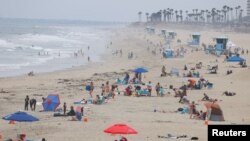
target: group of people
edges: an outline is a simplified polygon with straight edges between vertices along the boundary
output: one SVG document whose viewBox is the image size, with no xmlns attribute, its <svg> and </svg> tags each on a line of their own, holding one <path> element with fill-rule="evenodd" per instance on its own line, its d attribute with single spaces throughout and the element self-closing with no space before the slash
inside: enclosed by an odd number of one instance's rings
<svg viewBox="0 0 250 141">
<path fill-rule="evenodd" d="M 24 110 L 28 111 L 29 104 L 30 106 L 31 111 L 35 111 L 36 107 L 36 104 L 37 102 L 35 98 L 30 99 L 28 95 L 27 95 L 25 99 L 25 106 Z"/>
<path fill-rule="evenodd" d="M 125 89 L 124 95 L 125 94 L 127 96 L 131 96 L 134 91 L 136 93 L 134 94 L 138 96 L 140 95 L 139 93 L 140 89 L 141 91 L 142 89 L 147 91 L 148 93 L 147 97 L 148 96 L 151 96 L 152 94 L 153 85 L 152 84 L 150 80 L 146 85 L 146 87 L 144 88 L 140 87 L 144 85 L 135 85 L 133 89 L 132 85 L 128 85 Z M 158 96 L 162 96 L 163 94 L 163 89 L 162 91 L 163 87 L 160 85 L 159 81 L 155 86 L 156 95 Z"/>
</svg>

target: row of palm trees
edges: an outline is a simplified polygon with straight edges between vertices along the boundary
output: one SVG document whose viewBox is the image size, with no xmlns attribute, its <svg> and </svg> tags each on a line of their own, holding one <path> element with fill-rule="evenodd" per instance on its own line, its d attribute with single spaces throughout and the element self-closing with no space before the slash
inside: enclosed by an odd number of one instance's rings
<svg viewBox="0 0 250 141">
<path fill-rule="evenodd" d="M 210 10 L 206 10 L 192 9 L 192 11 L 185 11 L 185 19 L 184 16 L 184 11 L 182 10 L 177 10 L 169 8 L 162 10 L 157 11 L 159 12 L 151 13 L 145 13 L 146 18 L 146 22 L 193 22 L 212 23 L 229 23 L 235 21 L 242 21 L 243 13 L 243 9 L 241 9 L 241 6 L 231 7 L 225 5 L 220 9 L 213 8 Z M 142 20 L 142 14 L 141 10 L 138 14 L 139 18 L 139 22 L 143 21 Z"/>
</svg>

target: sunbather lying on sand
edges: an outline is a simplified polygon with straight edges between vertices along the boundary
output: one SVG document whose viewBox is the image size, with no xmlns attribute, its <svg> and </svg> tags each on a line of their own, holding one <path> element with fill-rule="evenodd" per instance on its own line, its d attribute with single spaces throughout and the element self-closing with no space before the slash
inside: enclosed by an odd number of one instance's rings
<svg viewBox="0 0 250 141">
<path fill-rule="evenodd" d="M 231 92 L 225 91 L 225 93 L 224 91 L 222 95 L 231 96 L 237 95 L 236 94 L 235 92 Z"/>
</svg>

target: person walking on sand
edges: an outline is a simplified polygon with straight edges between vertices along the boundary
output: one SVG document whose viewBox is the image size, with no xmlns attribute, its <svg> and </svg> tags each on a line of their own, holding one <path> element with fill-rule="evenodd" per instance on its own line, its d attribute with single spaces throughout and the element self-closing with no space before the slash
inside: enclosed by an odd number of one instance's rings
<svg viewBox="0 0 250 141">
<path fill-rule="evenodd" d="M 94 84 L 91 80 L 90 87 L 90 93 L 89 93 L 92 99 L 92 95 L 94 88 Z"/>
<path fill-rule="evenodd" d="M 66 115 L 67 105 L 66 107 L 66 102 L 64 102 L 63 107 L 63 111 L 65 116 Z"/>
<path fill-rule="evenodd" d="M 25 110 L 28 111 L 29 100 L 29 96 L 27 95 L 25 99 Z"/>
</svg>

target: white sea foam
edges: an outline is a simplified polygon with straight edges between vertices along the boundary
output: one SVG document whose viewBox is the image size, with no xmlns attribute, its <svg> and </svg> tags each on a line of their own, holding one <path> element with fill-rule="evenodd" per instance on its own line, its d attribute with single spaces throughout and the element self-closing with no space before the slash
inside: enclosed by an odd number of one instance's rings
<svg viewBox="0 0 250 141">
<path fill-rule="evenodd" d="M 2 53 L 0 56 L 0 76 L 9 76 L 21 74 L 24 74 L 31 70 L 38 72 L 45 72 L 68 68 L 85 64 L 87 61 L 87 57 L 90 56 L 92 62 L 98 61 L 100 54 L 104 52 L 105 48 L 105 37 L 106 37 L 104 32 L 91 27 L 85 26 L 61 26 L 55 27 L 48 25 L 39 26 L 39 25 L 27 27 L 23 31 L 23 26 L 28 26 L 21 23 L 20 28 L 17 23 L 17 27 L 9 27 L 8 33 L 1 32 L 0 45 L 0 50 Z M 16 31 L 20 31 L 22 34 L 16 34 Z M 90 50 L 86 49 L 90 45 Z M 77 58 L 74 53 L 78 53 Z M 82 51 L 84 55 L 80 53 Z M 0 28 L 1 31 L 1 25 Z"/>
</svg>

